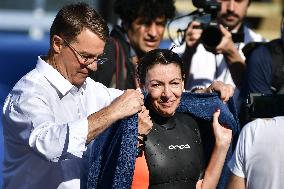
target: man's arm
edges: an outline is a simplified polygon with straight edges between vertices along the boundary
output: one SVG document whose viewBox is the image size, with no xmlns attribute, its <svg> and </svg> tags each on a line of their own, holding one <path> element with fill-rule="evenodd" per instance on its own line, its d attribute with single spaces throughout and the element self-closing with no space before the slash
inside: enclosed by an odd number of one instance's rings
<svg viewBox="0 0 284 189">
<path fill-rule="evenodd" d="M 231 174 L 227 188 L 228 189 L 245 189 L 245 179 L 241 177 L 237 176 L 232 173 Z"/>
<path fill-rule="evenodd" d="M 95 113 L 91 114 L 88 118 L 88 130 L 87 143 L 88 143 L 101 133 L 112 124 L 117 121 L 132 115 L 142 110 L 142 109 L 144 102 L 144 97 L 139 91 L 135 90 L 126 90 L 123 94 L 113 101 L 110 105 Z"/>
<path fill-rule="evenodd" d="M 237 87 L 240 87 L 242 83 L 244 76 L 246 68 L 245 60 L 242 58 L 237 48 L 234 43 L 232 38 L 232 34 L 221 25 L 220 24 L 220 29 L 223 34 L 223 36 L 222 40 L 218 46 L 216 47 L 216 51 L 215 53 L 219 54 L 223 54 L 226 61 L 231 74 L 233 80 Z"/>
</svg>

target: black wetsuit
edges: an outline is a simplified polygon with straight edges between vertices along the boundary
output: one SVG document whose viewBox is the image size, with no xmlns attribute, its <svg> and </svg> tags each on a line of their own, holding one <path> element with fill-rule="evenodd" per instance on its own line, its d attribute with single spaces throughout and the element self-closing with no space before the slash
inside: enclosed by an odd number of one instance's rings
<svg viewBox="0 0 284 189">
<path fill-rule="evenodd" d="M 162 117 L 155 114 L 149 107 L 151 117 L 154 124 L 153 128 L 147 136 L 147 140 L 145 143 L 145 156 L 147 161 L 150 177 L 149 188 L 154 189 L 195 189 L 196 183 L 203 175 L 205 165 L 204 161 L 202 144 L 198 125 L 199 121 L 191 115 L 184 113 L 176 113 L 173 117 L 169 118 Z"/>
</svg>

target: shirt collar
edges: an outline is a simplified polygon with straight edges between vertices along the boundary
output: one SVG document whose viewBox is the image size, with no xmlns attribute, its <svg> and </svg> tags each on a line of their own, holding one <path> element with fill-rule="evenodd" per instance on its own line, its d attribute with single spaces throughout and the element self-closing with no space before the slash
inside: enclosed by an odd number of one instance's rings
<svg viewBox="0 0 284 189">
<path fill-rule="evenodd" d="M 79 89 L 73 85 L 66 79 L 55 69 L 49 64 L 42 59 L 47 58 L 43 56 L 38 56 L 38 60 L 37 62 L 36 69 L 45 76 L 45 77 L 63 96 L 67 94 L 71 89 L 76 88 L 78 89 L 76 90 L 81 90 Z M 86 81 L 82 87 L 79 88 L 85 88 Z"/>
<path fill-rule="evenodd" d="M 136 53 L 134 49 L 130 44 L 130 41 L 127 34 L 125 33 L 124 35 L 125 39 L 129 45 L 130 49 L 130 57 L 132 57 L 136 56 Z"/>
</svg>

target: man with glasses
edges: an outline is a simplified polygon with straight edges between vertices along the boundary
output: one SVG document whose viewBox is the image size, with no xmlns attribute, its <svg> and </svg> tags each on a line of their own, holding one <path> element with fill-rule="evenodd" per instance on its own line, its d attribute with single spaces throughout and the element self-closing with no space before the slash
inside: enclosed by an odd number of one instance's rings
<svg viewBox="0 0 284 189">
<path fill-rule="evenodd" d="M 80 181 L 83 158 L 83 153 L 90 147 L 89 143 L 101 133 L 116 121 L 138 112 L 144 118 L 137 130 L 142 134 L 147 134 L 151 128 L 152 124 L 147 111 L 141 111 L 144 103 L 142 94 L 136 90 L 121 91 L 116 89 L 108 89 L 103 85 L 94 81 L 88 77 L 91 71 L 95 71 L 98 65 L 105 60 L 102 56 L 103 51 L 108 34 L 108 27 L 104 20 L 91 8 L 84 3 L 66 5 L 57 13 L 50 30 L 50 48 L 47 56 L 39 56 L 36 67 L 19 80 L 6 99 L 3 109 L 3 123 L 5 151 L 3 174 L 4 180 L 3 188 L 8 189 L 20 188 L 39 189 L 52 189 L 57 188 L 80 189 Z"/>
<path fill-rule="evenodd" d="M 83 55 L 77 51 L 74 47 L 73 48 L 71 44 L 64 39 L 63 39 L 67 46 L 69 47 L 82 59 L 85 66 L 92 70 L 92 69 L 91 65 L 90 67 L 88 66 L 92 64 L 92 63 L 96 61 L 97 64 L 100 65 L 105 64 L 103 63 L 107 62 L 107 58 L 106 58 L 104 53 L 99 55 L 96 57 Z"/>
</svg>

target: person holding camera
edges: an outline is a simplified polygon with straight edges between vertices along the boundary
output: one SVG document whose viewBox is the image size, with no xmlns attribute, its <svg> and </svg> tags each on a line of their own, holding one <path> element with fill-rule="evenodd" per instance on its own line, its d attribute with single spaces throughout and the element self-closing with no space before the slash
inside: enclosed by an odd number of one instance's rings
<svg viewBox="0 0 284 189">
<path fill-rule="evenodd" d="M 220 9 L 217 14 L 217 21 L 219 29 L 221 33 L 221 41 L 215 46 L 210 46 L 206 45 L 205 41 L 201 39 L 203 31 L 205 31 L 201 23 L 195 20 L 190 23 L 185 33 L 185 45 L 174 49 L 175 52 L 181 53 L 185 63 L 185 66 L 188 71 L 186 75 L 186 89 L 190 89 L 208 86 L 212 81 L 217 80 L 221 81 L 227 84 L 231 84 L 235 87 L 239 87 L 242 82 L 242 78 L 246 67 L 244 57 L 241 50 L 245 44 L 254 41 L 265 41 L 262 37 L 254 32 L 246 26 L 243 22 L 250 4 L 250 0 L 222 0 L 220 3 Z M 212 35 L 210 36 L 205 36 L 207 39 L 214 39 L 218 37 L 211 32 L 206 32 L 206 35 Z M 235 90 L 235 97 L 238 97 L 239 91 Z"/>
</svg>

